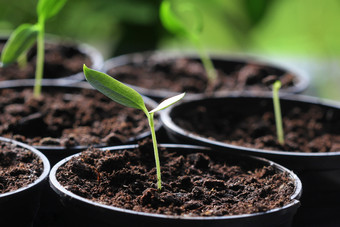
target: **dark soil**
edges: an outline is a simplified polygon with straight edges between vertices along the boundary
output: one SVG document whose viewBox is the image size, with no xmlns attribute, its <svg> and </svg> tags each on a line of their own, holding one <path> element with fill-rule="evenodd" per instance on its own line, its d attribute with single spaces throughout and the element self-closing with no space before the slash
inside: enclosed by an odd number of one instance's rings
<svg viewBox="0 0 340 227">
<path fill-rule="evenodd" d="M 41 174 L 43 170 L 43 164 L 41 159 L 36 155 L 32 152 L 24 148 L 19 147 L 14 144 L 6 142 L 0 142 L 0 193 L 4 193 L 8 192 L 13 191 L 26 186 L 38 179 Z"/>
<path fill-rule="evenodd" d="M 253 100 L 248 102 L 244 100 L 233 103 L 214 103 L 212 102 L 208 105 L 202 105 L 190 106 L 190 111 L 180 111 L 173 115 L 174 122 L 186 130 L 207 138 L 223 142 L 234 145 L 261 149 L 300 152 L 331 152 L 340 151 L 340 110 L 332 108 L 323 108 L 318 105 L 303 105 L 299 104 L 289 105 L 285 102 L 281 101 L 281 109 L 283 112 L 283 124 L 285 136 L 285 144 L 281 145 L 277 142 L 275 121 L 272 100 L 268 99 L 263 101 Z"/>
<path fill-rule="evenodd" d="M 180 153 L 167 151 L 163 149 L 160 154 L 161 158 L 162 180 L 163 187 L 161 191 L 156 190 L 156 174 L 152 148 L 151 144 L 146 144 L 135 150 L 101 151 L 94 149 L 90 149 L 82 153 L 80 157 L 75 157 L 58 169 L 57 176 L 58 181 L 68 190 L 82 197 L 104 204 L 131 210 L 170 215 L 199 216 L 219 216 L 255 213 L 281 207 L 291 202 L 290 197 L 294 191 L 294 184 L 286 173 L 276 172 L 272 166 L 266 166 L 246 160 L 237 160 L 230 158 L 212 157 L 200 152 L 194 153 L 184 152 Z"/>
<path fill-rule="evenodd" d="M 107 73 L 120 81 L 145 88 L 154 89 L 169 90 L 173 92 L 204 93 L 204 92 L 217 91 L 249 90 L 256 91 L 269 91 L 273 82 L 279 79 L 282 83 L 282 88 L 292 87 L 296 82 L 296 78 L 290 73 L 285 73 L 281 70 L 253 63 L 229 62 L 216 60 L 214 64 L 218 74 L 218 78 L 216 82 L 213 86 L 209 86 L 205 70 L 199 61 L 192 59 L 181 59 L 157 61 L 150 58 L 141 63 L 130 64 L 124 65 L 110 69 Z"/>
<path fill-rule="evenodd" d="M 28 88 L 19 90 L 5 89 L 0 90 L 0 110 L 1 114 L 0 123 L 0 134 L 5 137 L 12 138 L 32 145 L 49 146 L 62 146 L 71 147 L 79 145 L 114 145 L 124 143 L 147 131 L 149 126 L 146 117 L 142 111 L 125 107 L 114 102 L 96 90 L 88 89 L 48 87 L 43 87 L 41 98 L 37 99 L 32 96 L 33 88 Z"/>
<path fill-rule="evenodd" d="M 65 44 L 57 45 L 58 44 L 47 43 L 45 45 L 45 49 L 44 78 L 60 78 L 70 76 L 83 71 L 82 70 L 83 64 L 92 65 L 92 63 L 89 57 L 79 51 L 76 46 L 69 45 Z M 30 50 L 27 56 L 28 60 L 26 67 L 20 68 L 17 63 L 12 64 L 4 68 L 0 67 L 0 81 L 4 80 L 23 79 L 33 79 L 35 76 L 36 52 L 36 46 L 31 50 Z M 2 49 L 5 43 L 0 43 L 0 52 Z"/>
</svg>

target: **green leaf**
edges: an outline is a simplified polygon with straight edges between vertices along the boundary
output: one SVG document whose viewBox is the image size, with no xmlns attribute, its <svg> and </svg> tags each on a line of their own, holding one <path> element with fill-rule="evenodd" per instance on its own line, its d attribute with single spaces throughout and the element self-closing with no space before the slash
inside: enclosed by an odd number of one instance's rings
<svg viewBox="0 0 340 227">
<path fill-rule="evenodd" d="M 177 95 L 169 98 L 160 103 L 157 107 L 149 112 L 150 114 L 164 109 L 174 104 L 180 100 L 185 96 L 185 93 L 184 93 Z"/>
<path fill-rule="evenodd" d="M 190 29 L 190 33 L 197 35 L 201 34 L 201 33 L 203 29 L 203 16 L 198 7 L 191 3 L 182 1 L 184 2 L 180 2 L 179 6 L 177 7 L 179 8 L 178 10 L 181 16 L 182 15 L 187 16 L 187 20 L 185 20 L 183 17 L 183 21 L 186 21 L 190 22 L 190 25 L 189 23 L 187 24 L 183 22 L 184 26 L 186 26 L 189 31 Z"/>
<path fill-rule="evenodd" d="M 176 16 L 173 13 L 171 9 L 171 5 L 169 1 L 162 1 L 161 6 L 160 4 L 160 9 L 159 14 L 160 12 L 160 18 L 163 25 L 167 30 L 177 35 L 183 35 L 187 36 L 188 31 L 187 30 L 180 20 L 178 20 Z"/>
<path fill-rule="evenodd" d="M 2 64 L 5 66 L 16 61 L 23 54 L 29 49 L 32 47 L 35 42 L 37 38 L 37 35 L 39 31 L 39 27 L 36 25 L 26 24 L 22 24 L 15 30 L 13 32 L 9 38 L 2 52 L 1 59 Z"/>
<path fill-rule="evenodd" d="M 180 17 L 176 16 L 171 8 L 171 4 L 168 0 L 163 0 L 160 6 L 159 13 L 160 19 L 164 27 L 169 31 L 179 36 L 184 36 L 192 38 L 192 36 L 196 36 L 201 33 L 203 26 L 202 16 L 197 8 L 193 4 L 187 3 L 179 3 L 177 9 L 178 7 L 178 12 L 182 14 L 182 15 L 186 15 L 190 17 L 189 20 L 192 24 L 191 26 L 187 25 Z"/>
<path fill-rule="evenodd" d="M 142 96 L 138 92 L 106 74 L 89 68 L 85 64 L 83 69 L 86 79 L 92 86 L 105 95 L 115 101 L 125 106 L 134 108 L 142 110 L 147 115 L 148 111 L 145 105 Z"/>
<path fill-rule="evenodd" d="M 50 18 L 57 14 L 62 8 L 65 4 L 67 0 L 39 0 L 37 7 L 37 13 L 39 17 L 43 17 L 45 20 Z"/>
</svg>

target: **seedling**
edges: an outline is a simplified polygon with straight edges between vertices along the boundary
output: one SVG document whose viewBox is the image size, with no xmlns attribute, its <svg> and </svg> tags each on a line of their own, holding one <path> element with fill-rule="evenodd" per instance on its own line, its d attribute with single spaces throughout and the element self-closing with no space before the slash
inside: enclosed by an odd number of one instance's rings
<svg viewBox="0 0 340 227">
<path fill-rule="evenodd" d="M 281 83 L 280 81 L 276 81 L 273 85 L 273 101 L 275 118 L 276 124 L 276 128 L 278 141 L 282 146 L 284 143 L 284 135 L 282 123 L 282 118 L 280 105 L 279 94 L 279 90 L 281 87 Z"/>
<path fill-rule="evenodd" d="M 39 98 L 41 91 L 41 84 L 43 73 L 44 55 L 44 51 L 45 21 L 50 18 L 54 16 L 59 12 L 66 2 L 66 0 L 39 0 L 36 10 L 37 12 L 38 22 L 35 24 L 22 24 L 15 30 L 13 32 L 9 38 L 2 52 L 1 61 L 3 66 L 19 61 L 19 64 L 24 65 L 25 59 L 27 52 L 33 45 L 37 40 L 37 58 L 35 76 L 34 96 Z"/>
<path fill-rule="evenodd" d="M 165 0 L 161 3 L 159 12 L 161 21 L 163 25 L 169 32 L 173 33 L 179 37 L 183 37 L 189 40 L 196 47 L 202 62 L 207 74 L 209 84 L 214 84 L 215 80 L 216 82 L 217 75 L 212 62 L 204 48 L 201 40 L 200 35 L 203 29 L 203 25 L 202 16 L 199 10 L 193 4 L 180 2 L 176 8 L 180 14 L 185 15 L 190 15 L 195 16 L 191 20 L 191 24 L 186 23 L 181 17 L 177 16 L 173 10 L 172 10 L 170 1 Z"/>
<path fill-rule="evenodd" d="M 184 97 L 185 93 L 169 98 L 160 103 L 154 110 L 148 111 L 145 105 L 144 101 L 142 97 L 138 92 L 106 74 L 89 68 L 84 65 L 83 69 L 86 79 L 92 86 L 105 95 L 114 101 L 123 105 L 134 108 L 142 110 L 145 114 L 148 120 L 150 128 L 153 144 L 154 154 L 156 166 L 157 182 L 157 187 L 160 191 L 162 187 L 161 178 L 161 173 L 157 142 L 154 125 L 154 113 L 158 111 L 162 110 L 172 105 Z"/>
</svg>

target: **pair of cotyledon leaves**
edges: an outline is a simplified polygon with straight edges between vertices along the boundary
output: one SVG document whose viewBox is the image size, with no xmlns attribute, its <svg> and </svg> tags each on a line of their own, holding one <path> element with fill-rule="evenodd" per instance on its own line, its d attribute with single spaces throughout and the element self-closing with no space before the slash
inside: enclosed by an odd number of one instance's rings
<svg viewBox="0 0 340 227">
<path fill-rule="evenodd" d="M 164 109 L 175 103 L 184 97 L 185 93 L 180 94 L 167 99 L 160 103 L 157 107 L 150 111 L 148 111 L 145 105 L 144 101 L 142 97 L 138 92 L 106 74 L 89 68 L 84 65 L 83 69 L 85 76 L 87 80 L 92 86 L 105 95 L 115 101 L 123 105 L 142 110 L 148 117 L 150 113 L 151 114 Z"/>
</svg>

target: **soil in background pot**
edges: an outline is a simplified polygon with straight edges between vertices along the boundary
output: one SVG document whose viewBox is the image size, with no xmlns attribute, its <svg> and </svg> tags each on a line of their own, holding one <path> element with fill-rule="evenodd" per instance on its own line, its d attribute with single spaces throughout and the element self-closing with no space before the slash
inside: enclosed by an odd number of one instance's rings
<svg viewBox="0 0 340 227">
<path fill-rule="evenodd" d="M 68 147 L 79 146 L 87 146 L 91 144 L 104 145 L 119 144 L 124 143 L 135 136 L 148 131 L 148 122 L 142 111 L 124 107 L 112 101 L 97 91 L 90 89 L 69 88 L 55 87 L 43 87 L 41 98 L 37 99 L 33 97 L 32 88 L 20 89 L 21 90 L 9 89 L 4 89 L 0 90 L 0 110 L 1 114 L 0 123 L 0 134 L 8 138 L 12 138 L 36 146 L 63 146 Z"/>
<path fill-rule="evenodd" d="M 218 102 L 214 103 L 191 106 L 189 111 L 180 111 L 172 116 L 175 123 L 186 130 L 207 138 L 223 142 L 234 145 L 267 150 L 301 152 L 334 152 L 340 150 L 340 132 L 339 111 L 336 111 L 331 108 L 323 108 L 317 105 L 296 105 L 285 109 L 285 102 L 281 101 L 281 109 L 283 112 L 283 124 L 285 135 L 285 144 L 281 145 L 277 142 L 275 120 L 273 106 L 271 99 L 265 100 L 250 100 L 250 102 L 238 102 L 222 103 Z"/>
<path fill-rule="evenodd" d="M 208 87 L 208 82 L 205 70 L 199 60 L 183 58 L 168 60 L 160 60 L 149 58 L 142 62 L 138 63 L 132 63 L 116 67 L 109 69 L 107 73 L 122 82 L 148 89 L 158 89 L 169 90 L 173 92 L 203 93 L 210 92 L 240 90 L 265 91 L 269 91 L 273 82 L 277 80 L 281 80 L 283 89 L 291 86 L 295 84 L 294 77 L 292 73 L 286 73 L 282 70 L 279 70 L 272 67 L 263 65 L 243 62 L 238 62 L 218 60 L 214 61 L 218 76 L 217 80 L 213 87 Z"/>
<path fill-rule="evenodd" d="M 169 152 L 163 149 L 161 153 L 163 189 L 160 193 L 156 188 L 156 174 L 152 148 L 151 144 L 147 143 L 134 150 L 104 151 L 90 149 L 75 157 L 59 168 L 57 174 L 57 180 L 68 190 L 82 197 L 104 204 L 136 211 L 147 212 L 170 215 L 199 216 L 218 216 L 255 213 L 281 207 L 291 202 L 290 198 L 294 191 L 294 183 L 287 173 L 280 173 L 275 171 L 272 166 L 265 166 L 247 161 L 230 160 L 210 156 L 202 152 L 188 153 L 179 154 L 175 152 Z"/>
<path fill-rule="evenodd" d="M 79 51 L 76 46 L 69 45 L 65 44 L 59 45 L 51 43 L 46 43 L 45 46 L 44 74 L 44 78 L 50 78 L 52 79 L 66 77 L 77 73 L 82 72 L 83 64 L 92 65 L 92 63 L 89 57 Z M 4 80 L 25 79 L 33 79 L 35 76 L 36 52 L 36 47 L 28 52 L 27 59 L 28 61 L 26 67 L 20 68 L 17 63 L 12 64 L 4 68 L 0 66 L 0 81 Z M 5 43 L 0 43 L 0 51 L 1 51 Z"/>
<path fill-rule="evenodd" d="M 13 191 L 26 186 L 32 183 L 37 180 L 42 173 L 43 169 L 43 164 L 40 158 L 30 151 L 24 148 L 20 147 L 15 144 L 0 141 L 0 193 L 5 193 Z"/>
</svg>

